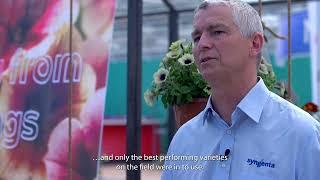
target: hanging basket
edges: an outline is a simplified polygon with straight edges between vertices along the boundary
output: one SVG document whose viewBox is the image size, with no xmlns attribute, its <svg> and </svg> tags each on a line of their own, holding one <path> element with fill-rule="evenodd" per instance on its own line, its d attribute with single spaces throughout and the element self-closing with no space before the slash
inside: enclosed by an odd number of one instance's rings
<svg viewBox="0 0 320 180">
<path fill-rule="evenodd" d="M 206 98 L 198 98 L 193 101 L 193 102 L 181 105 L 181 106 L 174 105 L 173 108 L 177 125 L 178 128 L 201 112 L 205 107 L 208 99 Z"/>
</svg>

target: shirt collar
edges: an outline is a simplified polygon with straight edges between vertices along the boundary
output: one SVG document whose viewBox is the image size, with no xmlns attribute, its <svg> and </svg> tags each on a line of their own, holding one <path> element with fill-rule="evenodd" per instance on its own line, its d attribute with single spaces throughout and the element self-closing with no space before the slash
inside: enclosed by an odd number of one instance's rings
<svg viewBox="0 0 320 180">
<path fill-rule="evenodd" d="M 270 93 L 270 92 L 266 86 L 265 85 L 262 78 L 258 77 L 260 79 L 259 80 L 256 84 L 246 95 L 240 102 L 237 106 L 240 109 L 248 116 L 254 121 L 257 123 L 259 123 L 262 112 L 265 104 L 269 97 Z"/>
<path fill-rule="evenodd" d="M 211 102 L 211 95 L 210 95 L 207 102 L 205 109 L 202 111 L 204 112 L 202 120 L 204 121 L 202 122 L 204 126 L 205 121 L 208 120 L 208 119 L 214 110 L 213 109 Z"/>
<path fill-rule="evenodd" d="M 211 99 L 211 94 L 208 99 L 207 104 L 204 110 L 203 119 L 202 117 L 203 121 L 203 126 L 205 122 L 205 121 L 213 117 L 220 117 L 218 113 L 214 110 L 213 105 L 211 101 L 212 97 Z"/>
<path fill-rule="evenodd" d="M 258 77 L 259 80 L 256 84 L 246 95 L 240 102 L 237 106 L 242 111 L 254 121 L 259 124 L 260 117 L 263 110 L 264 105 L 268 99 L 270 92 L 266 86 L 265 85 L 262 78 Z M 211 95 L 208 99 L 205 109 L 202 111 L 204 112 L 203 117 L 203 125 L 207 119 L 211 116 L 209 115 L 218 116 L 219 116 L 213 109 L 211 101 Z"/>
</svg>

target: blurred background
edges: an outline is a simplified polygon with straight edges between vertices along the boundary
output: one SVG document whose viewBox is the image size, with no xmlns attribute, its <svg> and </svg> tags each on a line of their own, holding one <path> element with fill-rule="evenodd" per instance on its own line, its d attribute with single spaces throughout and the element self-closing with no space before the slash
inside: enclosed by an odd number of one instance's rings
<svg viewBox="0 0 320 180">
<path fill-rule="evenodd" d="M 141 150 L 142 154 L 153 155 L 165 155 L 170 141 L 170 133 L 174 133 L 170 127 L 168 119 L 169 115 L 168 109 L 165 109 L 159 100 L 154 107 L 150 107 L 143 101 L 143 94 L 150 85 L 153 78 L 153 73 L 158 69 L 159 63 L 168 51 L 170 30 L 169 9 L 165 2 L 161 0 L 143 0 L 142 51 L 142 69 L 141 114 L 142 118 L 141 131 L 142 135 Z M 318 11 L 320 8 L 320 2 L 304 0 L 302 1 L 292 1 L 291 25 L 292 37 L 292 91 L 295 104 L 301 107 L 308 102 L 320 103 L 319 95 L 320 93 L 320 56 L 319 39 L 320 15 Z M 128 20 L 127 16 L 128 8 L 127 0 L 116 0 L 116 11 L 109 69 L 106 102 L 104 116 L 105 117 L 103 138 L 102 155 L 112 154 L 119 155 L 126 153 L 126 134 L 125 130 L 127 113 L 126 107 L 127 101 L 127 34 L 129 30 L 127 26 Z M 268 40 L 263 51 L 263 55 L 273 66 L 277 79 L 286 83 L 288 79 L 287 49 L 287 41 L 276 38 L 269 31 L 265 31 L 265 35 Z M 281 36 L 287 36 L 287 0 L 262 0 L 263 5 L 262 14 L 262 19 L 268 27 Z M 168 0 L 169 4 L 176 10 L 178 26 L 173 30 L 171 26 L 171 31 L 177 30 L 177 39 L 182 39 L 191 40 L 190 34 L 192 30 L 193 9 L 199 4 L 200 0 Z M 102 179 L 126 179 L 126 174 L 125 170 L 116 170 L 117 162 L 101 162 L 101 175 Z M 160 179 L 161 171 L 142 171 L 141 179 Z M 245 0 L 250 3 L 258 10 L 258 0 Z M 157 162 L 143 162 L 146 163 L 159 163 Z"/>
</svg>

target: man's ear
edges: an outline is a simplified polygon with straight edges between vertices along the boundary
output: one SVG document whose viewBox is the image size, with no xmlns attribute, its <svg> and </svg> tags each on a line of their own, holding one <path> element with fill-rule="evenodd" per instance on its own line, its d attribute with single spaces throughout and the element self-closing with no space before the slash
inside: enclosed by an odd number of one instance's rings
<svg viewBox="0 0 320 180">
<path fill-rule="evenodd" d="M 256 32 L 252 35 L 251 41 L 250 56 L 254 56 L 255 57 L 260 53 L 261 53 L 264 42 L 264 38 L 262 33 Z"/>
</svg>

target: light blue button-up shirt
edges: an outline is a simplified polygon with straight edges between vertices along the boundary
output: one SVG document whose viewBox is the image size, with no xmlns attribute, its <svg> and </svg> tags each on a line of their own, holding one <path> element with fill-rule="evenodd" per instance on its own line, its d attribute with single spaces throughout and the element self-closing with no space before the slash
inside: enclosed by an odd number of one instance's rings
<svg viewBox="0 0 320 180">
<path fill-rule="evenodd" d="M 286 101 L 277 95 L 269 91 L 261 78 L 256 85 L 250 90 L 237 106 L 231 117 L 232 124 L 230 126 L 213 110 L 210 99 L 205 109 L 199 114 L 180 128 L 174 137 L 169 148 L 162 176 L 162 180 L 259 180 L 320 180 L 320 124 L 307 113 L 294 105 Z M 227 149 L 231 150 L 227 160 L 216 160 L 220 155 L 224 155 Z"/>
</svg>

